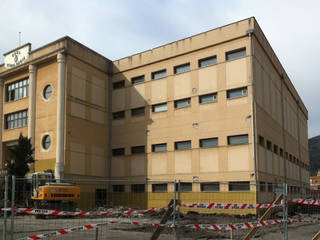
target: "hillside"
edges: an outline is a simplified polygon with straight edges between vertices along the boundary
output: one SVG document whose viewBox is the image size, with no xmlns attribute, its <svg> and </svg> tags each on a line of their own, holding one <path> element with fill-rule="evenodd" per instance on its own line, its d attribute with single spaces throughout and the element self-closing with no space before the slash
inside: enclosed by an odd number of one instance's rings
<svg viewBox="0 0 320 240">
<path fill-rule="evenodd" d="M 320 135 L 309 139 L 308 141 L 309 145 L 309 149 L 310 167 L 311 175 L 315 175 L 316 174 L 318 169 L 320 169 Z"/>
</svg>

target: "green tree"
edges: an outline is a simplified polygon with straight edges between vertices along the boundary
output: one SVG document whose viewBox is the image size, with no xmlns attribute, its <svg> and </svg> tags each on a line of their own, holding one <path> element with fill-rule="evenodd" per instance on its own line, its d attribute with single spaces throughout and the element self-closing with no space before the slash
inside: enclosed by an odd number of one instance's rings
<svg viewBox="0 0 320 240">
<path fill-rule="evenodd" d="M 17 177 L 23 177 L 30 171 L 28 163 L 29 164 L 34 163 L 33 152 L 34 154 L 34 148 L 33 148 L 31 143 L 31 139 L 24 137 L 21 132 L 18 140 L 18 144 L 9 150 L 11 154 L 11 158 L 10 160 L 6 160 L 5 166 L 8 175 L 14 175 Z"/>
</svg>

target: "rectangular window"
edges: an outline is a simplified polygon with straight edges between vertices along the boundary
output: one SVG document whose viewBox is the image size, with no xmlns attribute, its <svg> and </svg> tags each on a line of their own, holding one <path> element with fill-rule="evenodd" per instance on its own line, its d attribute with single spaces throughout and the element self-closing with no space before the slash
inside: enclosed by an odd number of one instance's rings
<svg viewBox="0 0 320 240">
<path fill-rule="evenodd" d="M 265 192 L 265 182 L 260 182 L 259 186 L 260 188 L 260 192 Z"/>
<path fill-rule="evenodd" d="M 208 183 L 201 183 L 201 191 L 204 192 L 218 192 L 220 190 L 219 186 L 220 186 L 219 182 L 210 182 Z"/>
<path fill-rule="evenodd" d="M 123 79 L 122 81 L 114 82 L 113 85 L 113 89 L 118 89 L 126 87 L 125 86 L 125 82 Z"/>
<path fill-rule="evenodd" d="M 217 57 L 215 56 L 207 58 L 203 59 L 200 59 L 198 63 L 199 63 L 199 66 L 200 68 L 209 66 L 214 65 L 217 63 Z"/>
<path fill-rule="evenodd" d="M 243 87 L 245 88 L 241 88 L 235 89 L 227 90 L 227 99 L 231 99 L 243 97 L 247 96 L 247 87 Z"/>
<path fill-rule="evenodd" d="M 165 143 L 161 143 L 163 144 L 153 144 L 152 147 L 152 152 L 166 152 L 167 150 L 167 144 Z"/>
<path fill-rule="evenodd" d="M 166 70 L 160 70 L 162 71 L 153 72 L 152 75 L 152 79 L 155 80 L 163 78 L 167 77 L 166 76 Z"/>
<path fill-rule="evenodd" d="M 131 153 L 134 154 L 141 154 L 145 153 L 145 146 L 133 146 L 135 147 L 131 147 Z"/>
<path fill-rule="evenodd" d="M 178 109 L 188 107 L 191 105 L 191 99 L 189 98 L 184 99 L 176 100 L 174 103 L 175 109 Z"/>
<path fill-rule="evenodd" d="M 245 135 L 238 135 L 232 136 L 228 136 L 228 145 L 235 145 L 248 144 L 248 134 L 243 134 Z"/>
<path fill-rule="evenodd" d="M 143 75 L 139 76 L 131 78 L 131 81 L 133 85 L 137 84 L 142 83 L 145 81 L 145 77 L 146 76 Z"/>
<path fill-rule="evenodd" d="M 132 184 L 131 187 L 131 191 L 134 192 L 145 192 L 145 184 Z"/>
<path fill-rule="evenodd" d="M 259 135 L 259 145 L 263 147 L 265 146 L 265 144 L 264 137 L 263 137 Z"/>
<path fill-rule="evenodd" d="M 229 191 L 250 191 L 250 182 L 245 181 L 243 182 L 229 182 Z"/>
<path fill-rule="evenodd" d="M 283 150 L 284 149 L 280 148 L 280 156 L 283 157 Z"/>
<path fill-rule="evenodd" d="M 114 120 L 121 119 L 125 118 L 125 111 L 121 111 L 117 112 L 114 112 L 113 114 L 113 118 Z"/>
<path fill-rule="evenodd" d="M 152 184 L 152 192 L 167 192 L 167 184 Z"/>
<path fill-rule="evenodd" d="M 213 94 L 208 94 L 199 96 L 199 103 L 202 104 L 208 103 L 217 102 L 217 93 L 211 93 Z"/>
<path fill-rule="evenodd" d="M 95 193 L 96 206 L 105 206 L 103 205 L 107 204 L 107 189 L 96 189 L 96 195 Z"/>
<path fill-rule="evenodd" d="M 276 145 L 274 145 L 274 153 L 277 154 L 278 154 L 278 146 Z"/>
<path fill-rule="evenodd" d="M 246 50 L 245 48 L 241 48 L 243 49 L 234 50 L 226 53 L 226 60 L 228 61 L 244 57 L 246 56 Z"/>
<path fill-rule="evenodd" d="M 204 148 L 217 147 L 218 145 L 218 138 L 209 138 L 205 139 L 200 139 L 199 142 L 200 148 Z"/>
<path fill-rule="evenodd" d="M 115 149 L 112 149 L 112 156 L 120 156 L 125 155 L 125 148 L 119 148 Z"/>
<path fill-rule="evenodd" d="M 25 111 L 21 111 L 13 113 L 12 113 L 5 115 L 5 129 L 11 129 L 18 128 L 22 127 L 27 126 L 28 116 L 28 110 L 23 110 Z"/>
<path fill-rule="evenodd" d="M 154 113 L 159 112 L 167 111 L 167 103 L 160 103 L 162 104 L 157 104 L 152 106 L 152 110 Z"/>
<path fill-rule="evenodd" d="M 112 188 L 113 192 L 125 192 L 125 185 L 113 185 Z"/>
<path fill-rule="evenodd" d="M 131 115 L 134 116 L 141 116 L 145 115 L 145 107 L 141 107 L 137 108 L 131 110 Z"/>
<path fill-rule="evenodd" d="M 179 142 L 175 142 L 175 150 L 182 150 L 191 149 L 191 141 L 181 141 Z"/>
<path fill-rule="evenodd" d="M 268 183 L 268 192 L 273 192 L 273 184 L 272 183 Z"/>
<path fill-rule="evenodd" d="M 190 63 L 186 63 L 188 64 L 185 64 L 177 66 L 174 67 L 174 74 L 177 74 L 186 72 L 190 71 Z"/>
<path fill-rule="evenodd" d="M 28 91 L 29 79 L 25 79 L 12 83 L 7 84 L 6 89 L 6 101 L 8 102 L 18 100 L 23 98 L 28 97 Z"/>
<path fill-rule="evenodd" d="M 271 141 L 267 140 L 267 149 L 270 151 L 272 151 L 272 145 Z"/>
<path fill-rule="evenodd" d="M 180 185 L 180 192 L 192 192 L 192 183 L 189 183 L 181 182 Z M 179 189 L 179 185 L 177 182 L 176 184 L 176 191 L 178 191 Z"/>
</svg>

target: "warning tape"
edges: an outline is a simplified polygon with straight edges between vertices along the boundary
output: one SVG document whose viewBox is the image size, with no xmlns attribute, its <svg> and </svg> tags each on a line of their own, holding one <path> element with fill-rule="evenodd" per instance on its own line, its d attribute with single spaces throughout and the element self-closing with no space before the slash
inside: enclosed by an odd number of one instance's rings
<svg viewBox="0 0 320 240">
<path fill-rule="evenodd" d="M 220 203 L 195 203 L 191 204 L 182 204 L 179 206 L 191 208 L 211 209 L 259 209 L 266 208 L 279 207 L 283 205 L 273 204 L 242 204 Z"/>
<path fill-rule="evenodd" d="M 306 199 L 301 199 L 291 198 L 289 199 L 288 200 L 288 201 L 293 202 L 297 204 L 313 205 L 314 206 L 320 205 L 320 200 Z"/>
</svg>

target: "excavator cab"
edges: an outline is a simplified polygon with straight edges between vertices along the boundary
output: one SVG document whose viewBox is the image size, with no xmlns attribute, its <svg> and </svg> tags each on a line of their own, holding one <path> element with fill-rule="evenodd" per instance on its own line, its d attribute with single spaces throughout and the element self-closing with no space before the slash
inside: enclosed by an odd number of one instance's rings
<svg viewBox="0 0 320 240">
<path fill-rule="evenodd" d="M 39 187 L 43 186 L 47 184 L 55 182 L 53 174 L 49 172 L 37 172 L 32 174 L 32 197 L 34 198 L 38 198 L 39 196 Z"/>
</svg>

